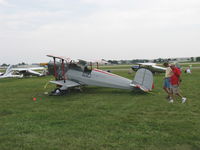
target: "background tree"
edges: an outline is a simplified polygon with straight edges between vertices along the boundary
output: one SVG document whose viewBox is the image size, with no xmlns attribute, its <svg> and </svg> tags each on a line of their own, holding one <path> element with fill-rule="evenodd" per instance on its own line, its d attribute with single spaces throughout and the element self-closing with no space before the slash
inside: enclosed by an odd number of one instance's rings
<svg viewBox="0 0 200 150">
<path fill-rule="evenodd" d="M 200 61 L 200 57 L 197 57 L 196 60 L 197 61 L 199 62 Z"/>
</svg>

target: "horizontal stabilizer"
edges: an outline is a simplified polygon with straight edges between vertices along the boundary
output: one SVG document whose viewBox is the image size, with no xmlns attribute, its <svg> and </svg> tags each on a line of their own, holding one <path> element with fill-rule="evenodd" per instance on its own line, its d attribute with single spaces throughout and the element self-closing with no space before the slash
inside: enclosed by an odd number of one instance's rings
<svg viewBox="0 0 200 150">
<path fill-rule="evenodd" d="M 136 82 L 133 81 L 130 85 L 131 86 L 135 88 L 139 88 L 141 90 L 145 92 L 149 92 L 150 90 L 141 85 Z"/>
</svg>

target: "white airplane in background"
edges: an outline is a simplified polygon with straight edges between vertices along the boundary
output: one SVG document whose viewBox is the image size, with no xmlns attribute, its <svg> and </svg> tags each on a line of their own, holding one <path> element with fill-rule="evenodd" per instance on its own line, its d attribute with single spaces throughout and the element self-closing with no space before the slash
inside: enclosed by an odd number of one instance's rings
<svg viewBox="0 0 200 150">
<path fill-rule="evenodd" d="M 153 73 L 164 73 L 166 69 L 167 68 L 161 67 L 156 65 L 156 63 L 138 63 L 138 65 L 135 65 L 131 67 L 132 69 L 132 70 L 136 71 L 141 68 L 144 68 L 149 70 Z"/>
<path fill-rule="evenodd" d="M 6 72 L 0 75 L 0 79 L 3 78 L 21 78 L 25 76 L 31 76 L 29 75 L 36 76 L 43 76 L 45 75 L 36 71 L 33 70 L 43 70 L 46 68 L 42 67 L 28 67 L 24 68 L 20 67 L 21 68 L 15 67 L 12 65 L 10 65 L 6 70 Z"/>
</svg>

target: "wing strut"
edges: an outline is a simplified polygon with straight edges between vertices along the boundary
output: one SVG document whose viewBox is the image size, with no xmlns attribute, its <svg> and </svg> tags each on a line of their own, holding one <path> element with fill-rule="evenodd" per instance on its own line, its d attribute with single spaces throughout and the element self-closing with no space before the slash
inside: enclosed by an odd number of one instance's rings
<svg viewBox="0 0 200 150">
<path fill-rule="evenodd" d="M 57 58 L 53 57 L 54 63 L 54 72 L 55 80 L 57 80 L 57 74 L 56 63 L 56 59 Z"/>
<path fill-rule="evenodd" d="M 99 63 L 97 61 L 97 69 L 99 69 Z"/>
<path fill-rule="evenodd" d="M 62 72 L 64 83 L 66 82 L 65 76 L 65 72 L 64 59 L 62 59 Z"/>
<path fill-rule="evenodd" d="M 90 62 L 91 69 L 92 71 L 92 62 Z"/>
</svg>

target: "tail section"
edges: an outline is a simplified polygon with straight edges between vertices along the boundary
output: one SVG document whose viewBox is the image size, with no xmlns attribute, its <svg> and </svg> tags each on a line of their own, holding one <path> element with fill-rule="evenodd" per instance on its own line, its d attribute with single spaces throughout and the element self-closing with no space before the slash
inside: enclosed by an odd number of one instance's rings
<svg viewBox="0 0 200 150">
<path fill-rule="evenodd" d="M 9 65 L 8 68 L 7 68 L 5 73 L 3 74 L 6 75 L 10 74 L 10 73 L 13 67 L 13 65 Z"/>
<path fill-rule="evenodd" d="M 147 69 L 142 68 L 140 69 L 136 72 L 136 74 L 134 80 L 132 82 L 131 86 L 138 88 L 139 88 L 144 91 L 147 92 L 152 90 L 153 84 L 153 76 L 152 72 Z"/>
</svg>

